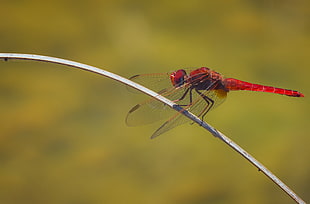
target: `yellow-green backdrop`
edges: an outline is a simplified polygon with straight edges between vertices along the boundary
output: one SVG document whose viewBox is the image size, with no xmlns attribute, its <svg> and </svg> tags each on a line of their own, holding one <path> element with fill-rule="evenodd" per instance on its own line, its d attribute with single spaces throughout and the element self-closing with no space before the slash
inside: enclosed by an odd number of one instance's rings
<svg viewBox="0 0 310 204">
<path fill-rule="evenodd" d="M 259 1 L 249 0 L 210 1 L 196 0 L 188 1 L 98 0 L 80 1 L 66 0 L 42 1 L 2 0 L 0 10 L 0 52 L 34 53 L 65 58 L 100 67 L 126 77 L 141 73 L 152 73 L 172 71 L 176 69 L 207 66 L 227 76 L 243 80 L 297 90 L 305 94 L 305 98 L 292 98 L 274 94 L 247 92 L 230 92 L 225 103 L 208 114 L 206 120 L 242 146 L 264 164 L 306 201 L 310 200 L 309 127 L 310 19 L 310 1 L 270 0 Z M 0 61 L 0 203 L 7 204 L 23 203 L 68 204 L 135 203 L 166 204 L 235 203 L 294 203 L 289 197 L 244 159 L 221 142 L 196 125 L 183 125 L 153 140 L 148 138 L 161 123 L 133 128 L 127 127 L 124 121 L 126 114 L 131 107 L 146 97 L 128 92 L 125 87 L 113 81 L 94 74 L 61 66 L 38 62 L 20 61 Z"/>
</svg>

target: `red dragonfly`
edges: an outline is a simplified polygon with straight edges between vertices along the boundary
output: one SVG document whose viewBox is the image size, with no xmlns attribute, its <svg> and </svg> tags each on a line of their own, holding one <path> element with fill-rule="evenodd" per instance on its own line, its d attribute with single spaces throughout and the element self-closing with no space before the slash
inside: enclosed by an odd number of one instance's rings
<svg viewBox="0 0 310 204">
<path fill-rule="evenodd" d="M 229 91 L 240 90 L 267 92 L 280 94 L 295 97 L 304 97 L 304 95 L 297 91 L 255 84 L 231 78 L 225 78 L 220 74 L 206 67 L 201 67 L 187 74 L 185 70 L 181 69 L 171 73 L 159 74 L 152 74 L 136 75 L 130 78 L 132 80 L 153 90 L 176 103 L 184 109 L 191 112 L 203 120 L 205 116 L 209 111 L 222 103 L 225 99 Z M 133 126 L 151 123 L 168 116 L 169 114 L 173 115 L 169 119 L 154 132 L 151 138 L 154 138 L 167 131 L 190 120 L 179 113 L 173 113 L 174 111 L 166 105 L 152 98 L 133 107 L 129 112 L 126 118 L 126 122 L 129 126 Z"/>
</svg>

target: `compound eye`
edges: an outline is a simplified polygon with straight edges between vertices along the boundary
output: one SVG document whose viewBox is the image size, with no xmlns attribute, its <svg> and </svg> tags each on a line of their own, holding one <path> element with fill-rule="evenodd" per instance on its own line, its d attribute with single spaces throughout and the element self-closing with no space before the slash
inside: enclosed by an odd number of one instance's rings
<svg viewBox="0 0 310 204">
<path fill-rule="evenodd" d="M 187 77 L 186 71 L 182 69 L 176 71 L 172 73 L 171 72 L 170 78 L 171 82 L 174 87 L 179 87 L 183 85 L 186 81 Z"/>
</svg>

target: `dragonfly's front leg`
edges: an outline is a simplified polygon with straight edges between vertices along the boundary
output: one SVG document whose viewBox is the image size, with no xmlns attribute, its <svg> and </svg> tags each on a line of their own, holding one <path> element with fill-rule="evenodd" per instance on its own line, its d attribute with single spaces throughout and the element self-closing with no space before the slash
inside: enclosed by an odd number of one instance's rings
<svg viewBox="0 0 310 204">
<path fill-rule="evenodd" d="M 187 89 L 184 93 L 179 99 L 173 100 L 173 102 L 177 102 L 181 101 L 185 98 L 188 93 L 190 94 L 189 99 L 190 101 L 189 102 L 191 103 L 187 104 L 179 104 L 179 106 L 191 106 L 192 104 L 192 89 L 191 88 L 187 88 Z"/>
</svg>

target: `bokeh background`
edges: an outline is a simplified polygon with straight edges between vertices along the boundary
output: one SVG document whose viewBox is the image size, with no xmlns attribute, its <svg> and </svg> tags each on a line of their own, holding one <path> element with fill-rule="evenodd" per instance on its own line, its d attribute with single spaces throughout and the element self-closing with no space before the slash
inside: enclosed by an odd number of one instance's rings
<svg viewBox="0 0 310 204">
<path fill-rule="evenodd" d="M 262 0 L 203 1 L 199 0 L 183 1 L 103 0 L 75 1 L 63 0 L 43 1 L 1 0 L 0 52 L 32 53 L 64 58 L 96 66 L 126 77 L 141 73 L 151 73 L 166 72 L 181 68 L 207 66 L 227 76 L 243 80 L 297 90 L 305 94 L 306 98 L 292 98 L 274 94 L 247 92 L 230 92 L 225 103 L 208 114 L 207 121 L 234 140 L 253 155 L 305 200 L 310 202 L 310 140 L 309 136 L 310 56 L 310 0 Z M 138 102 L 147 99 L 145 95 L 129 93 L 123 85 L 95 74 L 58 65 L 36 62 L 10 60 L 0 62 L 0 203 L 7 204 L 23 203 L 72 204 L 128 203 L 171 204 L 232 203 L 294 203 L 287 195 L 244 159 L 206 131 L 196 125 L 183 125 L 151 141 L 149 137 L 162 123 L 139 127 L 127 127 L 124 120 L 129 109 Z"/>
</svg>

